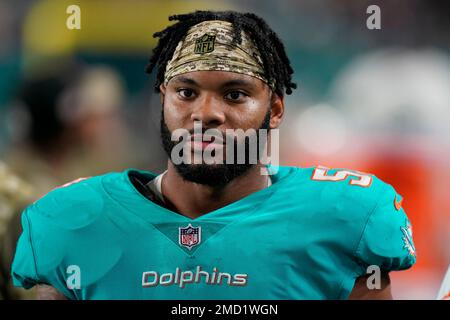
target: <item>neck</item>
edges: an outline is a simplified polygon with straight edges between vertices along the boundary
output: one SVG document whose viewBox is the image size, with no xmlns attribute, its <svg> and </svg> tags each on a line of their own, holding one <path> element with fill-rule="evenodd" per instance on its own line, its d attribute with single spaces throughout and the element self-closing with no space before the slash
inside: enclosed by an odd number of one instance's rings
<svg viewBox="0 0 450 320">
<path fill-rule="evenodd" d="M 231 203 L 239 200 L 255 192 L 263 189 L 267 187 L 269 177 L 266 175 L 261 175 L 261 170 L 264 166 L 260 164 L 255 165 L 242 175 L 236 178 L 225 186 L 219 187 L 213 187 L 199 184 L 184 180 L 169 160 L 167 171 L 162 180 L 162 191 L 165 199 L 173 211 L 177 212 L 193 219 L 207 213 L 218 209 Z"/>
</svg>

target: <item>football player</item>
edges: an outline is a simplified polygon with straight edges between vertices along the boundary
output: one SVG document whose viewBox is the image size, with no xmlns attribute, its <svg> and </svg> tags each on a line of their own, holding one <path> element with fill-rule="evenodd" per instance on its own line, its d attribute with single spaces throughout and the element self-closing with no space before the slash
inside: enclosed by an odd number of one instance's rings
<svg viewBox="0 0 450 320">
<path fill-rule="evenodd" d="M 410 268 L 416 261 L 410 223 L 401 205 L 402 199 L 391 186 L 371 175 L 359 172 L 321 167 L 305 168 L 264 165 L 259 153 L 256 163 L 250 162 L 247 152 L 242 163 L 173 161 L 179 140 L 173 139 L 176 131 L 183 128 L 189 135 L 190 148 L 182 150 L 187 158 L 211 149 L 217 153 L 231 148 L 250 145 L 249 139 L 230 134 L 228 130 L 277 130 L 285 113 L 284 97 L 296 87 L 292 80 L 293 71 L 281 40 L 262 18 L 250 13 L 197 11 L 193 13 L 172 16 L 168 19 L 176 22 L 155 35 L 159 40 L 147 69 L 148 73 L 156 69 L 156 91 L 161 95 L 161 139 L 169 158 L 166 171 L 160 174 L 133 169 L 79 180 L 56 189 L 26 209 L 22 215 L 23 233 L 19 241 L 12 270 L 15 285 L 29 288 L 38 285 L 41 298 L 94 299 L 343 299 L 354 298 L 391 299 L 389 272 Z M 237 144 L 231 147 L 218 140 L 205 139 L 208 129 L 216 129 Z M 194 131 L 196 122 L 202 125 L 200 133 Z"/>
</svg>

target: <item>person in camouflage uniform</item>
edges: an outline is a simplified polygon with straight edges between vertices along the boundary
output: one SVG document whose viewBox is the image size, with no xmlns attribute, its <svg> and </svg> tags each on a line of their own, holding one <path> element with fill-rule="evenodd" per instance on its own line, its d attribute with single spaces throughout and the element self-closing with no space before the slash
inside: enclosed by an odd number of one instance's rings
<svg viewBox="0 0 450 320">
<path fill-rule="evenodd" d="M 21 288 L 13 287 L 10 274 L 11 264 L 13 259 L 17 241 L 21 232 L 20 222 L 21 212 L 34 198 L 34 191 L 31 185 L 27 183 L 12 173 L 4 163 L 0 161 L 0 299 L 29 299 L 34 298 L 34 290 L 28 291 Z"/>
</svg>

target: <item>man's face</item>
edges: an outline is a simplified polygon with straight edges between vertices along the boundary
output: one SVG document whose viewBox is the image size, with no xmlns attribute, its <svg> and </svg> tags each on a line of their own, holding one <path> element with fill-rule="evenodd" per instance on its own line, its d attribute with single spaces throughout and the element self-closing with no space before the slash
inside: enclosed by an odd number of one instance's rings
<svg viewBox="0 0 450 320">
<path fill-rule="evenodd" d="M 208 129 L 215 129 L 222 133 L 226 140 L 226 130 L 233 129 L 241 129 L 245 131 L 252 129 L 256 130 L 277 128 L 281 120 L 284 108 L 282 99 L 272 93 L 271 89 L 262 81 L 253 77 L 232 72 L 216 71 L 198 71 L 179 75 L 172 78 L 166 86 L 161 86 L 163 109 L 161 124 L 161 135 L 164 148 L 170 157 L 173 148 L 179 141 L 171 141 L 171 135 L 174 130 L 182 128 L 187 130 L 194 135 L 194 122 L 201 123 L 203 132 Z M 252 167 L 255 163 L 250 163 L 246 157 L 245 163 L 207 164 L 183 164 L 174 165 L 183 178 L 189 181 L 212 186 L 223 186 Z M 248 140 L 234 135 L 235 151 L 238 144 L 248 144 Z M 232 145 L 216 145 L 217 151 L 223 152 Z M 202 144 L 194 144 L 191 153 L 197 152 L 202 149 Z M 203 143 L 203 148 L 209 144 Z"/>
</svg>

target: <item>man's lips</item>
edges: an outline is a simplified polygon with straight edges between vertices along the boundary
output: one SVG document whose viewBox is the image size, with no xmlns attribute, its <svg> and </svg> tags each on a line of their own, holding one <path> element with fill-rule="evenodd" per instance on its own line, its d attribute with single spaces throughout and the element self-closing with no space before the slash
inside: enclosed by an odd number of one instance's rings
<svg viewBox="0 0 450 320">
<path fill-rule="evenodd" d="M 199 149 L 203 150 L 207 147 L 209 146 L 214 148 L 214 149 L 218 148 L 222 148 L 224 146 L 224 142 L 222 138 L 222 137 L 215 135 L 192 135 L 191 138 L 191 144 L 193 149 Z"/>
<path fill-rule="evenodd" d="M 223 135 L 221 134 L 193 134 L 189 137 L 191 137 L 191 140 L 200 141 L 208 141 L 206 142 L 214 141 L 215 143 L 222 144 L 224 140 L 223 139 Z"/>
</svg>

